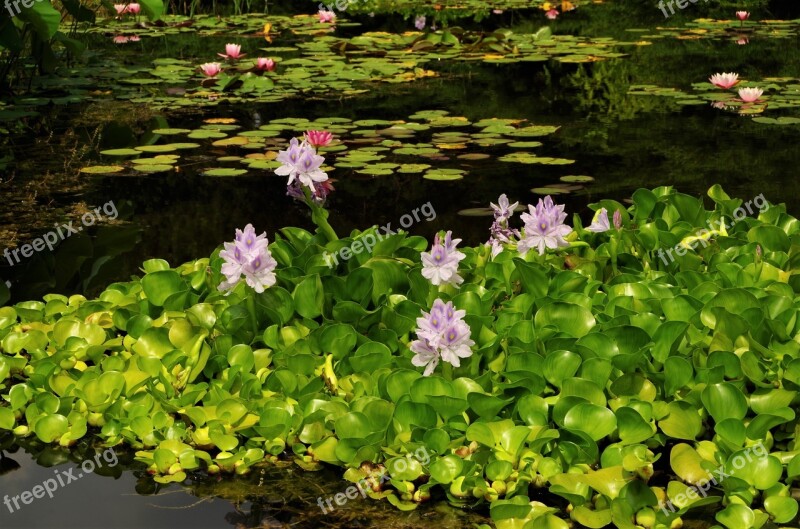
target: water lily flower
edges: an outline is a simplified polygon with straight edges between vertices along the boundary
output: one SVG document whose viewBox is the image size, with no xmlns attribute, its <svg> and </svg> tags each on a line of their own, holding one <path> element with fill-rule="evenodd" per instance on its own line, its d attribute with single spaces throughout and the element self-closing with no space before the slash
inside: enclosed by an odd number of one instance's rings
<svg viewBox="0 0 800 529">
<path fill-rule="evenodd" d="M 114 4 L 113 6 L 118 16 L 126 13 L 128 7 L 124 4 Z"/>
<path fill-rule="evenodd" d="M 750 13 L 746 11 L 736 11 L 736 16 L 740 21 L 744 21 L 748 19 L 750 15 Z"/>
<path fill-rule="evenodd" d="M 523 256 L 532 248 L 536 248 L 541 256 L 547 247 L 552 249 L 570 245 L 564 239 L 573 229 L 563 223 L 567 216 L 564 212 L 564 205 L 555 205 L 549 195 L 544 200 L 540 199 L 535 208 L 529 205 L 529 212 L 521 216 L 525 224 L 524 231 L 524 237 L 518 242 L 518 249 Z"/>
<path fill-rule="evenodd" d="M 498 15 L 503 13 L 505 11 L 502 9 L 493 9 L 492 12 L 493 14 L 497 14 Z"/>
<path fill-rule="evenodd" d="M 452 232 L 448 231 L 443 242 L 438 233 L 435 237 L 434 244 L 430 252 L 423 252 L 421 255 L 421 260 L 423 264 L 422 275 L 433 283 L 432 284 L 437 286 L 446 284 L 455 285 L 460 285 L 464 280 L 457 274 L 459 262 L 467 256 L 459 251 L 455 248 L 461 239 L 451 239 Z"/>
<path fill-rule="evenodd" d="M 740 88 L 738 91 L 739 98 L 745 102 L 754 102 L 758 100 L 761 96 L 763 94 L 763 90 L 759 88 Z"/>
<path fill-rule="evenodd" d="M 313 130 L 307 130 L 306 133 L 306 141 L 312 146 L 316 148 L 324 147 L 330 144 L 333 138 L 333 134 L 327 131 Z"/>
<path fill-rule="evenodd" d="M 126 36 L 120 35 L 118 35 L 113 37 L 113 42 L 116 44 L 124 44 L 129 42 L 130 38 Z"/>
<path fill-rule="evenodd" d="M 336 14 L 332 11 L 324 9 L 320 9 L 318 13 L 320 23 L 335 23 Z"/>
<path fill-rule="evenodd" d="M 129 37 L 129 41 L 132 42 L 138 42 L 140 41 L 140 37 L 137 35 L 133 35 Z"/>
<path fill-rule="evenodd" d="M 256 69 L 263 71 L 273 71 L 275 68 L 275 61 L 270 58 L 259 57 L 256 61 Z"/>
<path fill-rule="evenodd" d="M 622 228 L 622 217 L 621 212 L 620 210 L 616 210 L 613 215 L 613 221 L 614 227 L 618 230 Z"/>
<path fill-rule="evenodd" d="M 225 49 L 225 54 L 218 53 L 219 56 L 224 58 L 236 60 L 242 58 L 247 54 L 241 54 L 241 45 L 231 43 L 227 43 Z"/>
<path fill-rule="evenodd" d="M 135 15 L 138 15 L 141 9 L 140 4 L 136 3 L 129 3 L 127 7 L 127 12 Z"/>
<path fill-rule="evenodd" d="M 276 174 L 282 176 L 290 176 L 286 186 L 291 186 L 296 180 L 314 192 L 317 184 L 324 182 L 328 179 L 328 175 L 319 168 L 324 161 L 324 157 L 317 155 L 313 147 L 304 141 L 300 144 L 296 138 L 292 138 L 289 148 L 284 151 L 280 151 L 276 159 L 284 165 L 275 169 Z"/>
<path fill-rule="evenodd" d="M 273 270 L 277 267 L 277 262 L 272 256 L 268 248 L 268 240 L 265 232 L 257 236 L 252 224 L 248 224 L 243 230 L 237 229 L 234 242 L 224 242 L 224 248 L 219 255 L 225 260 L 220 270 L 227 279 L 218 286 L 220 291 L 230 291 L 240 282 L 243 275 L 246 283 L 259 294 L 276 283 L 276 277 Z"/>
<path fill-rule="evenodd" d="M 610 230 L 610 224 L 606 208 L 602 208 L 596 212 L 592 222 L 589 226 L 585 230 L 597 233 L 601 233 Z"/>
<path fill-rule="evenodd" d="M 421 30 L 420 31 L 424 29 L 426 25 L 426 18 L 424 15 L 420 15 L 415 18 L 415 20 L 414 24 L 417 30 Z"/>
<path fill-rule="evenodd" d="M 709 78 L 709 82 L 717 87 L 725 89 L 729 89 L 735 85 L 739 82 L 737 73 L 729 72 L 731 73 L 720 73 L 714 74 Z"/>
<path fill-rule="evenodd" d="M 749 43 L 749 39 L 746 37 L 741 37 L 736 41 L 737 45 L 745 45 Z"/>
<path fill-rule="evenodd" d="M 417 318 L 417 327 L 416 331 L 418 338 L 409 344 L 410 348 L 415 354 L 411 362 L 418 367 L 426 366 L 423 376 L 430 376 L 441 359 L 456 367 L 460 367 L 460 359 L 467 358 L 472 355 L 471 347 L 476 343 L 470 338 L 471 332 L 469 325 L 462 319 L 467 313 L 463 310 L 456 310 L 452 302 L 445 303 L 440 299 L 436 299 L 429 313 L 423 312 L 422 317 Z"/>
<path fill-rule="evenodd" d="M 552 20 L 556 19 L 559 15 L 559 13 L 557 9 L 551 9 L 547 11 L 546 11 L 545 15 L 548 19 Z"/>
<path fill-rule="evenodd" d="M 205 75 L 209 77 L 214 77 L 221 72 L 221 67 L 220 63 L 213 62 L 211 63 L 205 63 L 200 65 L 199 67 L 203 73 Z"/>
</svg>

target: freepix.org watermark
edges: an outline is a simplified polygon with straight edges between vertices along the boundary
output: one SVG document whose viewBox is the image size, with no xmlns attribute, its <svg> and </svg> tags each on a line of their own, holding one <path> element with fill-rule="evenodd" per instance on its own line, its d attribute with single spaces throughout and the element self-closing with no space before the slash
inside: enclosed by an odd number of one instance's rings
<svg viewBox="0 0 800 529">
<path fill-rule="evenodd" d="M 681 242 L 674 247 L 666 250 L 660 249 L 656 252 L 666 266 L 677 258 L 671 254 L 674 252 L 677 256 L 682 257 L 690 250 L 696 250 L 698 244 L 702 244 L 705 249 L 709 244 L 709 240 L 714 233 L 718 233 L 722 229 L 727 230 L 747 216 L 754 213 L 752 206 L 758 208 L 758 213 L 764 213 L 770 206 L 762 193 L 737 208 L 733 213 L 733 223 L 729 225 L 725 219 L 721 219 L 715 222 L 709 220 L 707 223 L 710 229 L 703 228 L 697 231 L 692 239 L 689 243 Z"/>
<path fill-rule="evenodd" d="M 81 225 L 77 226 L 73 226 L 73 220 L 61 225 L 57 224 L 53 225 L 56 229 L 45 233 L 42 237 L 34 239 L 31 244 L 25 244 L 20 247 L 13 250 L 5 249 L 3 255 L 11 266 L 20 263 L 20 259 L 19 254 L 26 258 L 32 256 L 34 252 L 41 252 L 46 246 L 51 252 L 56 243 L 82 231 L 84 226 L 92 226 L 99 220 L 103 218 L 102 211 L 108 219 L 115 220 L 118 216 L 118 211 L 113 201 L 110 201 L 86 213 L 81 218 Z M 12 261 L 12 255 L 15 261 Z"/>
<path fill-rule="evenodd" d="M 317 497 L 317 502 L 323 514 L 326 514 L 334 510 L 333 501 L 340 507 L 346 504 L 349 500 L 356 499 L 360 493 L 363 498 L 367 498 L 367 489 L 372 489 L 371 481 L 379 486 L 391 479 L 388 469 L 381 474 L 379 478 L 371 477 L 365 477 L 360 480 L 354 485 L 349 487 L 343 492 L 339 492 L 323 501 L 322 497 Z M 416 451 L 405 454 L 405 457 L 410 461 L 412 457 L 424 466 L 430 464 L 430 455 L 425 447 L 420 447 Z M 398 458 L 392 466 L 394 471 L 399 472 L 403 472 L 408 469 L 408 464 L 404 459 Z M 324 508 L 327 503 L 328 509 Z"/>
<path fill-rule="evenodd" d="M 21 3 L 23 8 L 27 9 L 32 7 L 35 3 L 43 1 L 41 0 L 5 0 L 4 5 L 7 10 L 12 18 L 20 14 L 21 10 L 19 4 Z"/>
<path fill-rule="evenodd" d="M 695 486 L 688 487 L 685 493 L 678 494 L 674 499 L 679 504 L 683 505 L 689 500 L 693 500 L 701 498 L 705 498 L 712 485 L 716 486 L 721 485 L 725 478 L 732 476 L 725 472 L 725 465 L 722 464 L 705 478 L 700 479 Z M 759 458 L 764 458 L 769 455 L 768 451 L 760 440 L 759 443 L 744 450 L 743 454 L 736 455 L 731 461 L 731 465 L 734 469 L 739 470 L 743 468 L 747 462 L 753 461 L 752 453 Z M 661 502 L 659 506 L 666 516 L 677 511 L 676 507 L 671 500 L 666 502 Z"/>
<path fill-rule="evenodd" d="M 326 265 L 330 268 L 339 265 L 339 259 L 346 261 L 364 251 L 370 252 L 375 245 L 387 236 L 397 234 L 391 227 L 392 222 L 380 227 L 376 235 L 369 233 L 360 236 L 350 245 L 342 248 L 333 253 L 325 252 L 324 257 Z M 430 201 L 419 208 L 415 208 L 410 214 L 405 214 L 399 218 L 399 223 L 402 228 L 406 229 L 415 223 L 421 222 L 420 213 L 424 216 L 424 220 L 429 222 L 435 220 L 436 213 Z"/>
<path fill-rule="evenodd" d="M 697 3 L 700 0 L 668 0 L 665 2 L 665 0 L 661 0 L 657 5 L 659 9 L 663 12 L 665 18 L 669 18 L 669 16 L 675 14 L 675 9 L 674 11 L 673 4 L 675 4 L 680 10 L 685 9 L 688 5 Z M 670 15 L 667 14 L 665 3 L 667 8 L 668 7 L 670 11 Z M 709 0 L 702 0 L 707 3 Z"/>
<path fill-rule="evenodd" d="M 85 459 L 79 467 L 83 472 L 74 473 L 79 469 L 71 468 L 66 471 L 54 470 L 55 477 L 44 480 L 41 484 L 35 486 L 31 489 L 13 496 L 7 494 L 3 497 L 3 502 L 12 514 L 22 508 L 20 504 L 29 505 L 36 499 L 40 499 L 46 496 L 53 498 L 54 494 L 60 487 L 64 487 L 103 466 L 103 460 L 111 469 L 118 464 L 118 457 L 111 447 L 102 452 L 98 453 L 91 459 Z"/>
</svg>

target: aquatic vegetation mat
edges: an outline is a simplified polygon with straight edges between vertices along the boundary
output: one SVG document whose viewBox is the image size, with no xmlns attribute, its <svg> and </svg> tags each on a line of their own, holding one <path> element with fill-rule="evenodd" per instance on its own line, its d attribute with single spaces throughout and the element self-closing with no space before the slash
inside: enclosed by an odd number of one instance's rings
<svg viewBox="0 0 800 529">
<path fill-rule="evenodd" d="M 800 474 L 796 409 L 800 387 L 800 319 L 798 315 L 800 222 L 760 196 L 743 204 L 715 186 L 708 193 L 711 211 L 699 199 L 667 187 L 635 191 L 629 208 L 609 199 L 592 205 L 598 214 L 587 228 L 548 198 L 529 208 L 519 242 L 456 249 L 459 240 L 438 236 L 433 249 L 425 238 L 370 229 L 338 239 L 316 205 L 317 233 L 288 227 L 273 235 L 270 246 L 249 227 L 222 251 L 175 267 L 157 258 L 143 263 L 141 277 L 109 285 L 96 299 L 56 295 L 0 308 L 0 430 L 68 447 L 86 436 L 105 446 L 130 445 L 158 482 L 183 482 L 191 471 L 245 473 L 267 461 L 292 461 L 308 471 L 335 465 L 369 497 L 386 499 L 403 510 L 439 498 L 466 508 L 488 503 L 496 527 L 569 528 L 568 519 L 587 527 L 672 527 L 708 506 L 722 502 L 715 520 L 728 529 L 790 523 L 799 509 L 790 489 Z M 502 196 L 494 206 L 493 237 L 516 239 L 515 205 Z M 231 268 L 235 248 L 251 248 L 267 256 L 256 272 Z M 429 347 L 459 353 L 422 368 Z M 464 279 L 439 284 L 428 272 L 435 267 Z M 438 317 L 446 318 L 457 336 L 435 334 Z M 325 257 L 347 248 L 353 255 L 333 264 Z M 445 257 L 438 265 L 429 252 Z"/>
<path fill-rule="evenodd" d="M 324 129 L 334 134 L 336 141 L 320 150 L 328 156 L 328 165 L 357 176 L 419 175 L 428 180 L 459 180 L 473 173 L 481 173 L 490 169 L 497 161 L 516 164 L 567 165 L 574 163 L 571 159 L 537 155 L 534 149 L 543 145 L 539 140 L 556 132 L 557 126 L 533 124 L 525 120 L 490 118 L 473 122 L 462 116 L 452 116 L 444 110 L 419 111 L 405 120 L 354 120 L 337 117 L 319 118 L 313 121 L 305 118 L 281 118 L 272 120 L 255 130 L 245 130 L 233 119 L 212 118 L 195 130 L 170 128 L 153 129 L 148 137 L 152 144 L 99 151 L 100 157 L 115 162 L 111 165 L 102 164 L 83 167 L 80 172 L 126 177 L 144 173 L 167 172 L 190 168 L 208 176 L 238 176 L 271 173 L 282 164 L 276 159 L 278 152 L 286 146 L 290 135 L 316 129 Z M 581 190 L 591 177 L 567 180 L 568 186 L 555 184 L 563 192 Z"/>
</svg>

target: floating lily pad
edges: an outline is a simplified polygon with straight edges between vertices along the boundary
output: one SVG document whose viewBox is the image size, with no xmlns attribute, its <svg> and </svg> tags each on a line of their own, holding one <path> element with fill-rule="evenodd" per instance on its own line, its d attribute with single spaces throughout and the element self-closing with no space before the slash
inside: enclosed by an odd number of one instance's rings
<svg viewBox="0 0 800 529">
<path fill-rule="evenodd" d="M 80 172 L 84 173 L 93 174 L 108 174 L 120 172 L 125 170 L 125 167 L 119 166 L 111 165 L 113 166 L 94 166 L 81 168 Z"/>
<path fill-rule="evenodd" d="M 101 151 L 100 154 L 108 156 L 119 157 L 138 156 L 142 152 L 135 149 L 127 148 L 121 148 L 119 149 L 113 149 Z"/>
<path fill-rule="evenodd" d="M 568 183 L 584 183 L 593 182 L 594 178 L 590 176 L 584 175 L 569 175 L 560 177 L 560 181 Z"/>
<path fill-rule="evenodd" d="M 216 177 L 230 177 L 241 176 L 247 173 L 247 170 L 243 169 L 225 168 L 214 168 L 205 170 L 202 174 L 205 176 Z"/>
<path fill-rule="evenodd" d="M 430 169 L 423 176 L 425 179 L 441 181 L 450 181 L 463 179 L 465 171 L 457 169 Z"/>
</svg>

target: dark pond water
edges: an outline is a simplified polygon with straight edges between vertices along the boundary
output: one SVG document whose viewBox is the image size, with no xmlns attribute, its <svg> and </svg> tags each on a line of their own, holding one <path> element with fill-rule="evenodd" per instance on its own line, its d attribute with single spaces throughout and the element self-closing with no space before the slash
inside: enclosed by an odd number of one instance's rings
<svg viewBox="0 0 800 529">
<path fill-rule="evenodd" d="M 171 127 L 194 129 L 210 118 L 235 118 L 246 130 L 285 117 L 405 120 L 418 111 L 444 110 L 473 122 L 491 118 L 525 119 L 534 124 L 561 127 L 542 139 L 537 155 L 576 160 L 569 166 L 498 162 L 494 156 L 486 160 L 449 160 L 470 172 L 462 181 L 446 182 L 426 180 L 416 173 L 373 177 L 340 168 L 332 173 L 337 187 L 329 203 L 332 224 L 339 233 L 400 220 L 401 216 L 430 201 L 437 218 L 415 224 L 408 230 L 430 238 L 438 230 L 451 229 L 471 245 L 488 238 L 489 217 L 459 215 L 463 209 L 485 206 L 503 192 L 524 203 L 538 199 L 531 189 L 558 182 L 563 175 L 591 175 L 596 181 L 558 198 L 588 221 L 590 202 L 607 197 L 625 200 L 636 188 L 670 185 L 700 196 L 714 183 L 721 183 L 729 194 L 747 201 L 761 194 L 773 202 L 786 202 L 791 213 L 800 214 L 800 185 L 795 173 L 800 165 L 800 125 L 769 126 L 707 105 L 677 106 L 668 98 L 629 95 L 629 86 L 650 84 L 686 90 L 717 72 L 737 71 L 744 78 L 800 78 L 796 36 L 780 39 L 751 36 L 740 46 L 732 39 L 653 39 L 651 45 L 626 47 L 627 57 L 586 64 L 548 62 L 496 64 L 442 62 L 431 66 L 440 76 L 407 84 L 371 86 L 367 94 L 345 98 L 335 94 L 313 99 L 157 112 L 139 104 L 93 103 L 51 108 L 26 121 L 25 133 L 11 136 L 0 157 L 13 160 L 0 171 L 0 249 L 19 247 L 58 224 L 77 220 L 85 211 L 113 202 L 118 218 L 65 241 L 53 254 L 43 251 L 12 266 L 0 258 L 0 279 L 10 281 L 12 301 L 41 297 L 45 292 L 92 293 L 111 281 L 129 278 L 146 258 L 160 257 L 174 264 L 206 255 L 248 221 L 270 234 L 287 225 L 311 227 L 306 211 L 285 197 L 285 181 L 265 169 L 240 178 L 208 178 L 188 165 L 179 172 L 125 178 L 82 174 L 77 170 L 100 159 L 99 150 L 135 145 L 153 129 Z M 318 527 L 329 523 L 345 526 L 420 526 L 461 527 L 477 520 L 447 508 L 425 509 L 409 514 L 367 501 L 334 517 L 321 517 L 315 498 L 340 492 L 344 483 L 333 473 L 308 476 L 288 469 L 263 470 L 243 478 L 215 479 L 199 476 L 187 486 L 156 487 L 128 455 L 120 455 L 120 466 L 91 474 L 13 513 L 0 504 L 0 528 L 111 527 Z M 612 5 L 587 6 L 554 26 L 556 32 L 607 36 L 630 41 L 641 38 L 629 28 L 646 28 L 649 34 L 664 21 L 656 9 L 626 9 Z M 17 495 L 52 477 L 54 470 L 77 468 L 84 459 L 78 454 L 41 453 L 42 447 L 12 448 L 0 461 L 0 495 Z M 143 41 L 127 52 L 127 60 L 147 62 L 157 56 L 208 56 L 219 50 L 225 38 L 176 37 Z M 542 24 L 540 10 L 480 22 L 488 29 L 511 23 L 517 33 L 533 32 Z M 348 28 L 344 33 L 355 34 L 362 29 L 407 30 L 399 18 L 361 17 L 365 28 Z M 793 7 L 776 4 L 773 16 L 798 16 Z M 692 19 L 688 15 L 669 21 L 677 26 Z M 796 108 L 769 115 L 797 116 Z M 428 141 L 431 133 L 422 132 L 413 141 Z"/>
</svg>

